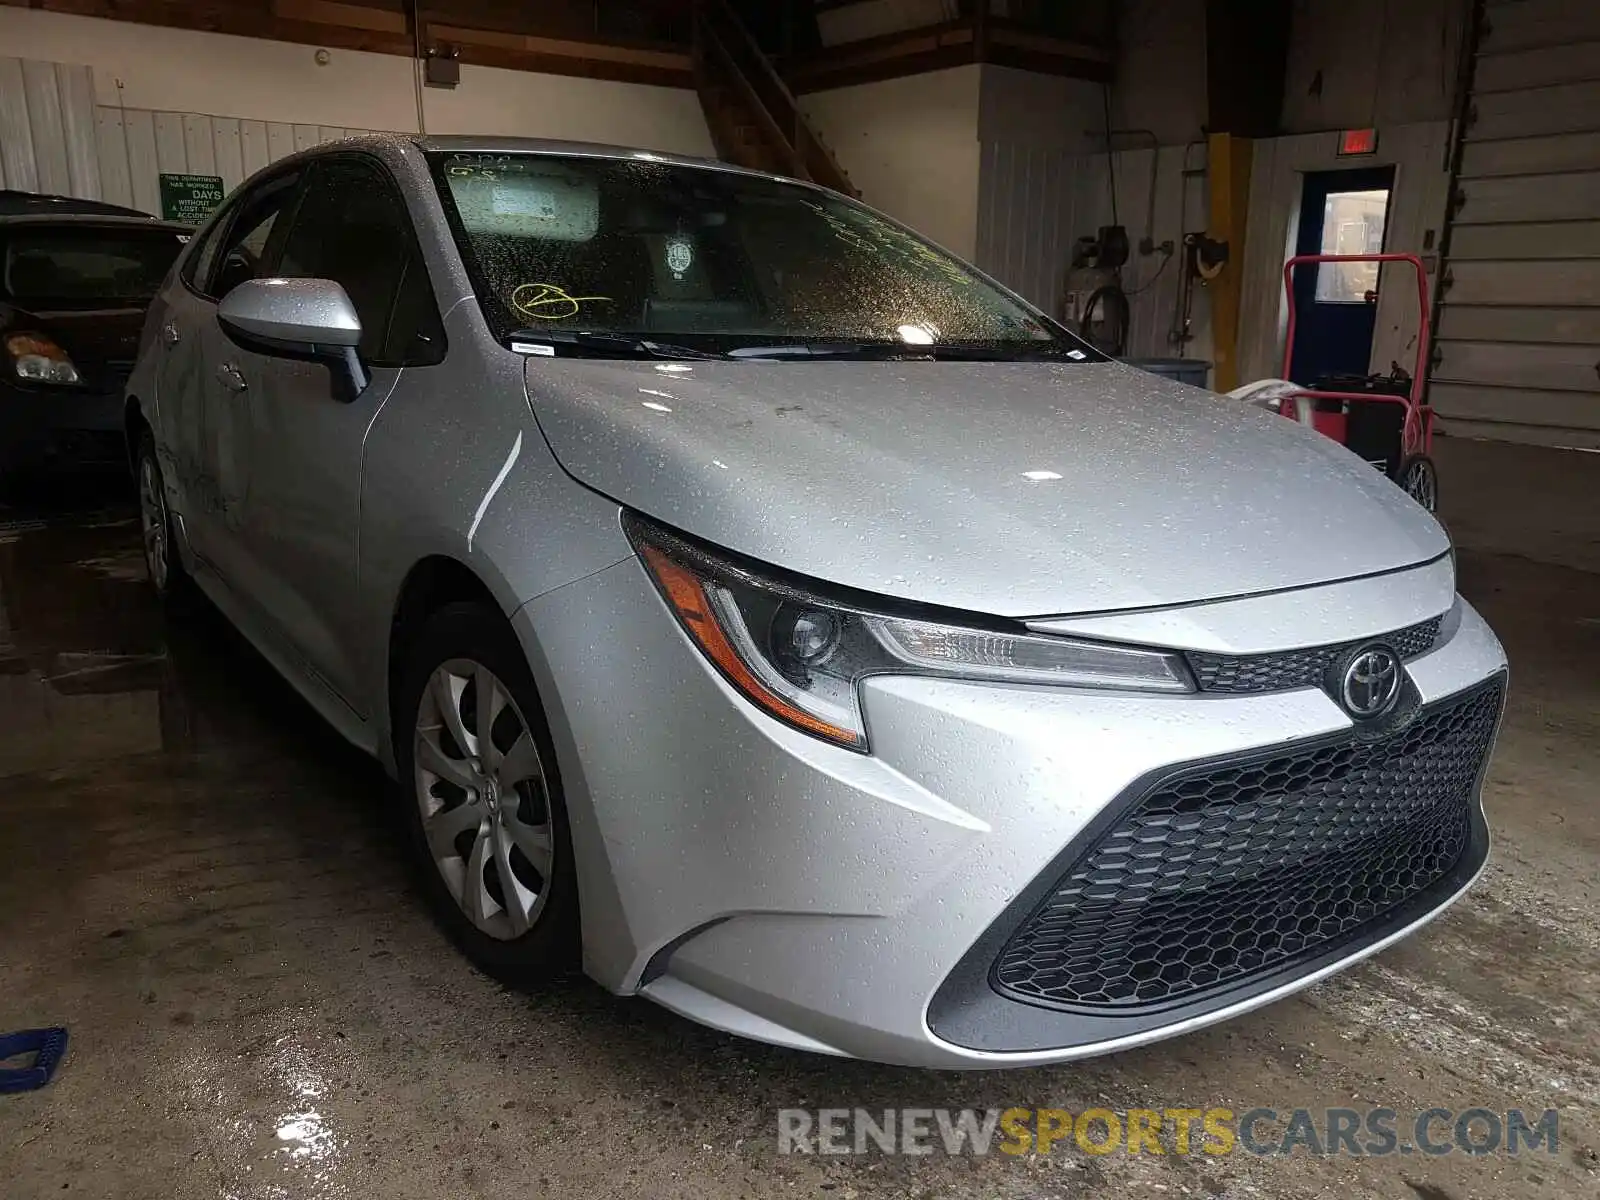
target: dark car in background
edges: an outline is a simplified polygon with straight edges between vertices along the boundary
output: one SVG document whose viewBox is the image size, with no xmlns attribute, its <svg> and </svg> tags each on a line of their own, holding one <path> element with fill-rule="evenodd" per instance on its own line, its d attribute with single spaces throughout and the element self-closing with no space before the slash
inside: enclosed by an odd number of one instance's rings
<svg viewBox="0 0 1600 1200">
<path fill-rule="evenodd" d="M 123 425 L 123 386 L 134 360 L 145 311 L 191 231 L 188 226 L 164 222 L 101 202 L 0 192 L 0 489 L 13 490 L 23 483 L 67 471 L 127 464 Z"/>
</svg>

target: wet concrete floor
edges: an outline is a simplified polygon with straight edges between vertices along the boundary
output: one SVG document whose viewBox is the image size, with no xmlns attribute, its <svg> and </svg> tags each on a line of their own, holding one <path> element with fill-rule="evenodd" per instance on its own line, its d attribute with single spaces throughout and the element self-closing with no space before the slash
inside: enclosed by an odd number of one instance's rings
<svg viewBox="0 0 1600 1200">
<path fill-rule="evenodd" d="M 53 1022 L 71 1027 L 71 1051 L 55 1082 L 35 1093 L 0 1097 L 0 1195 L 155 1198 L 665 1197 L 1376 1197 L 1422 1200 L 1600 1196 L 1600 591 L 1593 508 L 1587 524 L 1527 551 L 1505 528 L 1510 506 L 1568 472 L 1579 500 L 1600 508 L 1600 459 L 1533 453 L 1526 489 L 1463 449 L 1458 476 L 1498 480 L 1458 495 L 1462 587 L 1502 634 L 1514 668 L 1509 713 L 1485 795 L 1496 843 L 1491 867 L 1474 892 L 1423 934 L 1312 991 L 1222 1027 L 1107 1060 L 1013 1073 L 939 1074 L 816 1058 L 735 1040 L 578 981 L 539 996 L 509 992 L 474 972 L 437 933 L 410 885 L 382 774 L 328 731 L 213 612 L 164 617 L 144 584 L 132 513 L 118 502 L 47 516 L 0 513 L 0 1031 Z M 1402 1119 L 1425 1108 L 1560 1111 L 1555 1153 L 1331 1158 L 1083 1153 L 1066 1140 L 1047 1156 L 779 1156 L 778 1108 L 936 1108 L 1396 1108 Z"/>
</svg>

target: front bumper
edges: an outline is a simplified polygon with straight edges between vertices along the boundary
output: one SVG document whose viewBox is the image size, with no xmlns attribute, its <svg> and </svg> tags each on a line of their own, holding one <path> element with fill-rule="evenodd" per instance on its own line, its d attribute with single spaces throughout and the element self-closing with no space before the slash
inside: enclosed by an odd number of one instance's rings
<svg viewBox="0 0 1600 1200">
<path fill-rule="evenodd" d="M 682 635 L 636 562 L 627 561 L 529 603 L 515 617 L 553 724 L 580 872 L 586 970 L 615 992 L 638 992 L 705 1024 L 783 1045 L 924 1067 L 980 1067 L 1048 1063 L 1126 1048 L 1216 1022 L 1279 998 L 1385 946 L 1443 911 L 1481 868 L 1486 846 L 1474 782 L 1469 803 L 1478 836 L 1442 886 L 1420 906 L 1247 987 L 1130 1021 L 1025 1004 L 986 985 L 988 944 L 1027 915 L 1032 896 L 1060 878 L 1063 854 L 1143 779 L 1188 764 L 1346 735 L 1352 723 L 1322 691 L 1312 688 L 1258 695 L 1148 695 L 880 676 L 864 688 L 872 754 L 867 757 L 823 743 L 767 718 L 732 691 Z M 1424 710 L 1504 671 L 1504 654 L 1483 621 L 1462 601 L 1436 648 L 1406 666 Z M 1400 626 L 1392 607 L 1379 605 L 1372 634 Z M 1388 595 L 1396 590 L 1390 576 L 1371 585 Z M 1308 630 L 1299 645 L 1329 640 Z M 1270 624 L 1281 639 L 1287 617 Z"/>
<path fill-rule="evenodd" d="M 28 387 L 0 380 L 0 473 L 42 475 L 71 470 L 127 466 L 124 426 L 124 402 L 120 391 L 104 392 L 64 388 Z"/>
</svg>

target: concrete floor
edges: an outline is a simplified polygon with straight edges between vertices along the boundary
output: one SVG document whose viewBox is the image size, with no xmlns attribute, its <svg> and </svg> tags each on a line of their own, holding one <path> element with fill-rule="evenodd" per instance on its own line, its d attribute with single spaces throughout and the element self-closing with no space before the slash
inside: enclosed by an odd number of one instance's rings
<svg viewBox="0 0 1600 1200">
<path fill-rule="evenodd" d="M 134 523 L 123 510 L 6 523 L 0 539 L 0 1030 L 54 1022 L 71 1026 L 71 1053 L 55 1082 L 37 1093 L 0 1097 L 0 1196 L 362 1198 L 462 1196 L 831 1197 L 1325 1196 L 1442 1200 L 1600 1195 L 1600 457 L 1449 442 L 1440 452 L 1447 517 L 1460 534 L 1462 587 L 1502 634 L 1514 668 L 1508 720 L 1486 789 L 1495 856 L 1477 890 L 1428 931 L 1344 976 L 1228 1026 L 1105 1061 L 1007 1074 L 935 1074 L 814 1058 L 733 1040 L 579 982 L 538 996 L 509 993 L 477 974 L 443 942 L 410 888 L 379 772 L 327 732 L 214 615 L 165 623 L 143 583 Z M 1049 1158 L 803 1158 L 776 1154 L 776 1109 L 791 1106 L 1311 1107 L 1561 1109 L 1562 1143 L 1558 1155 L 1377 1159 L 1088 1157 L 1060 1146 Z"/>
</svg>

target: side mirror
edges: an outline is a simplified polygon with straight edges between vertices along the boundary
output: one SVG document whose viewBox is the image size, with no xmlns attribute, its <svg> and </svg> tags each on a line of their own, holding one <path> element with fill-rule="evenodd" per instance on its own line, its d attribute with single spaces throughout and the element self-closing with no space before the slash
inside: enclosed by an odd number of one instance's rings
<svg viewBox="0 0 1600 1200">
<path fill-rule="evenodd" d="M 344 288 L 338 283 L 327 279 L 269 278 L 244 281 L 227 293 L 218 307 L 218 321 L 224 333 L 239 347 L 268 356 L 324 363 L 329 367 L 337 397 L 351 403 L 363 393 L 371 379 L 357 351 L 362 334 L 362 325 Z"/>
</svg>

